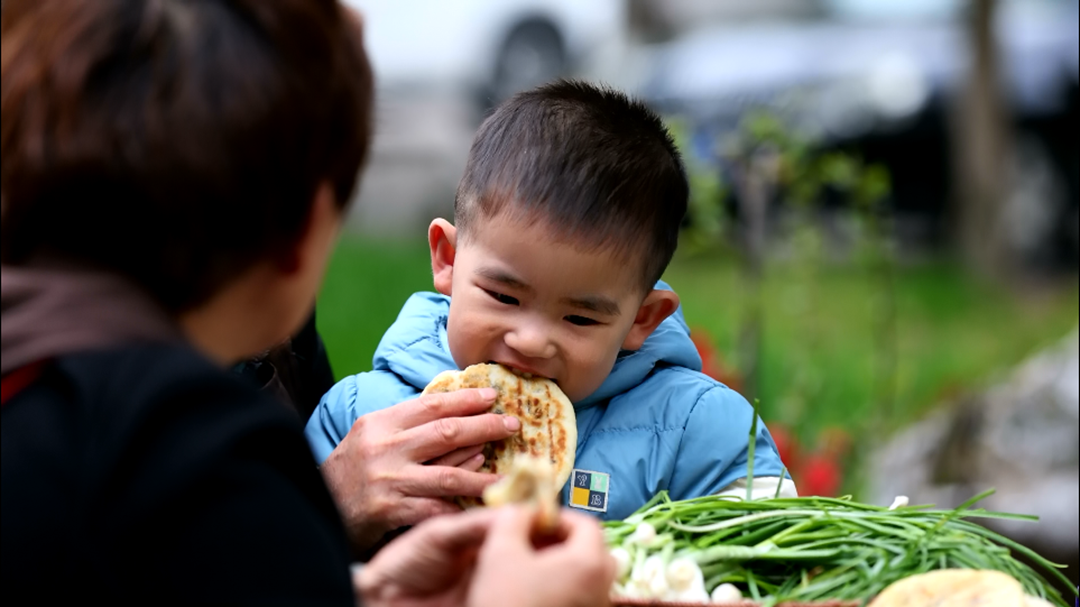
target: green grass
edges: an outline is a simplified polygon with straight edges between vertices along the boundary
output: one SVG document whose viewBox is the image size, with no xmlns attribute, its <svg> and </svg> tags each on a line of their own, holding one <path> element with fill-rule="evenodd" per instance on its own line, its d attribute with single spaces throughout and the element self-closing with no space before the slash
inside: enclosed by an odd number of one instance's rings
<svg viewBox="0 0 1080 607">
<path fill-rule="evenodd" d="M 335 375 L 339 378 L 371 369 L 373 354 L 384 332 L 394 321 L 407 298 L 416 291 L 433 291 L 429 256 L 425 242 L 375 242 L 347 237 L 342 239 L 332 258 L 317 304 L 317 326 L 326 346 Z"/>
<path fill-rule="evenodd" d="M 878 420 L 886 431 L 914 420 L 930 407 L 996 379 L 1028 355 L 1062 337 L 1077 324 L 1078 291 L 1074 280 L 1070 286 L 1036 296 L 1021 296 L 975 281 L 954 265 L 936 264 L 899 269 L 895 276 L 895 366 L 885 363 L 879 317 L 885 291 L 881 279 L 850 268 L 828 268 L 811 277 L 802 268 L 770 268 L 762 290 L 763 337 L 759 397 L 764 417 L 794 426 L 802 442 L 812 441 L 824 427 L 835 426 L 859 433 Z M 734 264 L 710 259 L 681 259 L 671 267 L 665 277 L 680 293 L 689 325 L 707 330 L 730 365 L 738 367 L 738 328 L 748 313 L 745 287 Z M 888 393 L 878 381 L 890 367 L 895 371 L 892 412 L 887 411 Z"/>
<path fill-rule="evenodd" d="M 780 266 L 768 268 L 762 290 L 763 335 L 759 389 L 757 395 L 765 420 L 789 424 L 803 443 L 812 443 L 822 429 L 835 426 L 860 436 L 876 421 L 885 432 L 910 422 L 935 405 L 995 379 L 1030 354 L 1064 336 L 1078 321 L 1077 281 L 1039 294 L 1018 294 L 977 282 L 953 265 L 938 263 L 897 269 L 895 277 L 896 359 L 893 413 L 882 404 L 889 401 L 878 380 L 883 377 L 881 325 L 876 314 L 884 300 L 881 279 L 857 268 L 832 266 L 819 268 Z M 432 289 L 427 247 L 422 241 L 381 243 L 351 238 L 343 240 L 334 256 L 319 300 L 318 323 L 338 377 L 371 369 L 371 358 L 381 336 L 412 292 Z M 738 368 L 738 333 L 749 310 L 746 287 L 736 266 L 728 257 L 678 256 L 664 277 L 680 294 L 688 324 L 709 333 L 728 367 Z"/>
</svg>

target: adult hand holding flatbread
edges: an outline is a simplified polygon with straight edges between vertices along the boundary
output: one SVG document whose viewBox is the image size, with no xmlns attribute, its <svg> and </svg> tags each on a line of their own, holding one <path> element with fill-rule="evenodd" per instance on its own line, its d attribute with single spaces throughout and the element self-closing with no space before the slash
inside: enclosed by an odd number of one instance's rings
<svg viewBox="0 0 1080 607">
<path fill-rule="evenodd" d="M 359 417 L 348 433 L 321 466 L 321 471 L 343 517 L 350 541 L 356 551 L 363 552 L 375 545 L 386 533 L 440 514 L 459 511 L 460 507 L 442 498 L 461 496 L 480 496 L 486 487 L 497 480 L 496 475 L 475 471 L 483 462 L 477 457 L 484 444 L 508 438 L 520 430 L 521 424 L 515 417 L 489 413 L 496 398 L 495 390 L 489 388 L 428 395 Z"/>
</svg>

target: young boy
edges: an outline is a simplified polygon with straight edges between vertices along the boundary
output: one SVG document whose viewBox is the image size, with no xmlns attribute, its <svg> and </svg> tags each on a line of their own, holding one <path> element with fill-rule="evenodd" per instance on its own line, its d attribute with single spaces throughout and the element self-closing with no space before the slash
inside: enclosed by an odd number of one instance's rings
<svg viewBox="0 0 1080 607">
<path fill-rule="evenodd" d="M 374 370 L 343 379 L 323 397 L 305 432 L 318 460 L 325 459 L 359 416 L 417 396 L 439 372 L 491 361 L 556 381 L 576 407 L 578 435 L 575 469 L 561 496 L 564 504 L 612 519 L 626 517 L 662 489 L 676 500 L 727 491 L 744 495 L 753 408 L 738 393 L 700 373 L 701 363 L 681 313 L 678 296 L 659 279 L 673 255 L 689 191 L 679 152 L 657 114 L 619 93 L 576 82 L 560 82 L 517 95 L 499 107 L 479 129 L 456 197 L 454 226 L 442 218 L 432 222 L 428 235 L 436 293 L 413 295 L 382 339 L 374 358 Z M 755 495 L 795 494 L 790 480 L 781 480 L 782 464 L 768 431 L 759 423 L 755 448 Z"/>
</svg>

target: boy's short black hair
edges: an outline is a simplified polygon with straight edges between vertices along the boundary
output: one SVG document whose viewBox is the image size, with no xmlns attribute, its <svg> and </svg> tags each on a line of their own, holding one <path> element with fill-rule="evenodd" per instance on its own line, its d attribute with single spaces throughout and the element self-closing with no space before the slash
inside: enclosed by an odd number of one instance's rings
<svg viewBox="0 0 1080 607">
<path fill-rule="evenodd" d="M 643 103 L 629 98 L 621 92 L 576 81 L 559 81 L 517 95 L 500 105 L 481 126 L 475 138 L 455 202 L 455 222 L 463 240 L 480 220 L 507 213 L 531 221 L 541 220 L 557 237 L 598 249 L 610 250 L 642 264 L 641 284 L 647 292 L 662 275 L 676 249 L 679 229 L 687 208 L 688 184 L 680 153 L 660 117 Z"/>
<path fill-rule="evenodd" d="M 92 0 L 10 0 L 4 3 L 0 26 L 3 36 L 0 183 L 3 201 L 1 262 L 26 266 L 43 257 L 92 265 L 128 277 L 174 313 L 202 303 L 255 263 L 284 255 L 302 234 L 319 184 L 330 183 L 339 207 L 347 205 L 368 148 L 373 84 L 357 17 L 334 0 Z"/>
</svg>

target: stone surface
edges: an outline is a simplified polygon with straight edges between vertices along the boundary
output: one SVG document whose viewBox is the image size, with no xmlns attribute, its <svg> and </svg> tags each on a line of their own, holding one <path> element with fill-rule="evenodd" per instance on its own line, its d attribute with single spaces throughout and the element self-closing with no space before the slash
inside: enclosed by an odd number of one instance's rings
<svg viewBox="0 0 1080 607">
<path fill-rule="evenodd" d="M 994 521 L 985 524 L 1053 559 L 1071 565 L 1067 575 L 1076 582 L 1080 548 L 1080 334 L 1074 330 L 1068 337 L 1023 363 L 1002 381 L 980 393 L 938 411 L 894 437 L 872 457 L 870 502 L 886 505 L 897 495 L 909 495 L 912 504 L 933 503 L 940 507 L 953 508 L 986 489 L 995 488 L 997 493 L 979 504 L 986 509 L 1040 516 L 1040 522 Z"/>
</svg>

